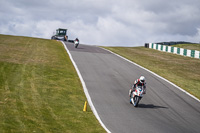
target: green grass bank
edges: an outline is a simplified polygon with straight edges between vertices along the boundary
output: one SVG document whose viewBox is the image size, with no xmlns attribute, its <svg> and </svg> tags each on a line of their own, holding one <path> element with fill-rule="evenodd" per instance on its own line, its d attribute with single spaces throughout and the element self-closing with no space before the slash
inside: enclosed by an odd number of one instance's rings
<svg viewBox="0 0 200 133">
<path fill-rule="evenodd" d="M 85 132 L 100 133 L 105 132 L 89 108 L 87 112 L 82 112 L 86 98 L 77 74 L 61 42 L 53 40 L 38 39 L 34 38 L 3 35 L 0 35 L 0 132 L 3 133 L 11 132 L 20 133 L 28 133 L 32 132 L 43 133 L 76 133 Z"/>
<path fill-rule="evenodd" d="M 152 49 L 141 47 L 103 47 L 110 50 L 134 62 L 154 72 L 172 82 L 180 87 L 200 99 L 200 60 L 198 59 L 177 55 L 170 53 L 162 52 Z M 190 47 L 192 47 L 191 44 Z M 192 46 L 195 47 L 197 46 Z"/>
<path fill-rule="evenodd" d="M 172 45 L 172 47 L 178 47 L 191 50 L 195 50 L 200 51 L 200 44 L 179 44 L 175 45 Z"/>
</svg>

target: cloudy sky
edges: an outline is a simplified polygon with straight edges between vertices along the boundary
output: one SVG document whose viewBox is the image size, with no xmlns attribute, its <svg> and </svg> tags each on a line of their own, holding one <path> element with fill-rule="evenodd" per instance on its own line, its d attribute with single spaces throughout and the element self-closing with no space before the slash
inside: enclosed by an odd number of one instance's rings
<svg viewBox="0 0 200 133">
<path fill-rule="evenodd" d="M 200 41 L 200 0 L 0 0 L 0 34 L 4 34 L 35 37 L 44 38 L 49 39 L 57 28 L 67 28 L 69 39 L 79 38 L 81 43 L 94 45 L 115 46 L 140 46 L 147 42 L 172 41 L 187 41 L 199 43 Z"/>
</svg>

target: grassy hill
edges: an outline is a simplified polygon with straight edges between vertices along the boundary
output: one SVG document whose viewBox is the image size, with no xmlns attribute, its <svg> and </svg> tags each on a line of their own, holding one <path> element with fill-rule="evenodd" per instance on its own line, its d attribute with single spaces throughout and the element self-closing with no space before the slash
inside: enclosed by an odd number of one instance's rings
<svg viewBox="0 0 200 133">
<path fill-rule="evenodd" d="M 178 47 L 191 50 L 195 50 L 200 51 L 200 44 L 179 44 L 175 45 L 172 45 L 172 47 Z"/>
<path fill-rule="evenodd" d="M 183 89 L 184 89 L 193 95 L 200 99 L 200 60 L 198 59 L 187 57 L 182 56 L 170 53 L 163 52 L 157 51 L 159 50 L 150 49 L 142 47 L 103 47 L 110 50 L 134 62 L 150 70 L 167 79 L 177 85 Z M 190 47 L 196 48 L 198 46 L 193 46 L 189 44 Z M 185 45 L 181 45 L 179 46 L 183 46 Z"/>
<path fill-rule="evenodd" d="M 24 132 L 56 132 L 63 133 L 65 132 L 70 133 L 91 132 L 100 133 L 105 132 L 89 108 L 89 112 L 83 112 L 83 106 L 86 99 L 83 89 L 76 72 L 61 42 L 53 40 L 38 39 L 34 38 L 0 35 L 0 133 L 15 132 L 21 133 Z"/>
</svg>

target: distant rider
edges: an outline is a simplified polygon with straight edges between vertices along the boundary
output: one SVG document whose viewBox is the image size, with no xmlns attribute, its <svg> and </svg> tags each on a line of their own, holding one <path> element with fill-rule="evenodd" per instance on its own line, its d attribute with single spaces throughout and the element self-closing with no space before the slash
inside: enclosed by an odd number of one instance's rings
<svg viewBox="0 0 200 133">
<path fill-rule="evenodd" d="M 142 86 L 143 90 L 143 94 L 146 94 L 146 85 L 145 78 L 146 77 L 142 76 L 140 78 L 135 80 L 134 84 L 130 90 L 129 93 L 130 98 L 133 91 L 135 91 L 136 87 L 138 86 Z"/>
<path fill-rule="evenodd" d="M 74 40 L 79 42 L 79 39 L 77 38 Z"/>
</svg>

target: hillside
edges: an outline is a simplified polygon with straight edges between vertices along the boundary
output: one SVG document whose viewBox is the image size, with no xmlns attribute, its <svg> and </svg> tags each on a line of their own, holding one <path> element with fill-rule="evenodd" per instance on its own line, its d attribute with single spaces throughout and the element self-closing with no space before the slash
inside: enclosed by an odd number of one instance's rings
<svg viewBox="0 0 200 133">
<path fill-rule="evenodd" d="M 0 132 L 15 132 L 19 133 L 26 132 L 58 132 L 62 133 L 67 132 L 98 132 L 100 133 L 105 132 L 89 108 L 87 113 L 82 111 L 86 98 L 76 72 L 61 42 L 53 40 L 38 39 L 34 38 L 0 35 Z"/>
</svg>

